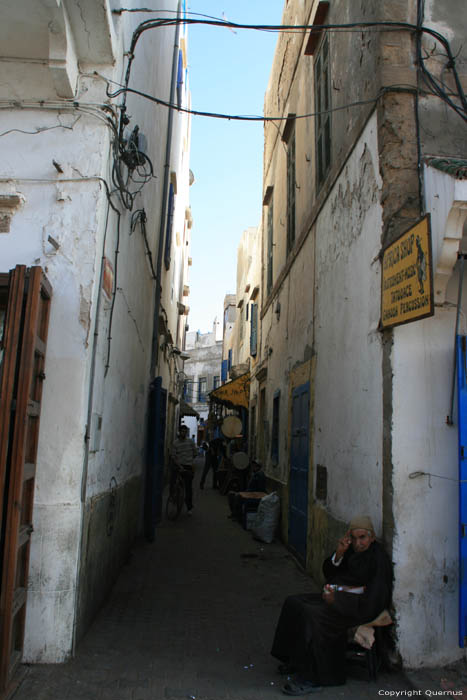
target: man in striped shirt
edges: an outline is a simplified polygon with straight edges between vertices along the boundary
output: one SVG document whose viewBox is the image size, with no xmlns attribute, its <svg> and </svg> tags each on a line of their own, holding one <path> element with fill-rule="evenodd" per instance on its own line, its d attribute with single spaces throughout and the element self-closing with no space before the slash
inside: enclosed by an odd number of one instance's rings
<svg viewBox="0 0 467 700">
<path fill-rule="evenodd" d="M 181 469 L 183 478 L 185 482 L 185 500 L 189 516 L 192 514 L 193 504 L 193 496 L 192 485 L 194 473 L 193 461 L 197 454 L 197 449 L 195 444 L 192 439 L 188 437 L 188 426 L 181 425 L 179 431 L 179 437 L 173 442 L 171 454 L 173 463 L 175 467 Z"/>
</svg>

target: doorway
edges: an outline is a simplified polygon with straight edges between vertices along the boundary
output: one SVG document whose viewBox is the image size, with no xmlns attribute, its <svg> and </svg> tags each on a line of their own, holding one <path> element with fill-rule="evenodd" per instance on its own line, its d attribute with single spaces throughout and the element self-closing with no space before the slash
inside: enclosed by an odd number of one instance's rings
<svg viewBox="0 0 467 700">
<path fill-rule="evenodd" d="M 18 266 L 7 275 L 0 275 L 0 326 L 2 333 L 2 353 L 0 357 L 0 497 L 1 519 L 0 552 L 0 692 L 7 687 L 22 657 L 23 650 L 31 534 L 33 530 L 32 517 L 42 391 L 45 374 L 45 356 L 52 289 L 40 267 Z"/>
<path fill-rule="evenodd" d="M 302 563 L 306 564 L 306 554 L 308 519 L 308 484 L 309 462 L 309 382 L 294 388 L 292 395 L 292 427 L 290 461 L 289 510 L 289 523 L 288 544 Z"/>
</svg>

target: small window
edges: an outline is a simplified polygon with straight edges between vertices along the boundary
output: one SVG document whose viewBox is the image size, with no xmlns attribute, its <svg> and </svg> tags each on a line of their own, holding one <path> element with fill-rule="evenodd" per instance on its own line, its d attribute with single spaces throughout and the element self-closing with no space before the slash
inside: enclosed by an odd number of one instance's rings
<svg viewBox="0 0 467 700">
<path fill-rule="evenodd" d="M 207 380 L 207 377 L 200 377 L 198 381 L 198 400 L 201 404 L 202 403 L 206 402 Z"/>
<path fill-rule="evenodd" d="M 228 371 L 231 369 L 232 365 L 232 349 L 229 349 L 228 354 Z"/>
<path fill-rule="evenodd" d="M 220 385 L 220 376 L 216 375 L 213 378 L 213 389 L 215 389 L 219 387 Z"/>
<path fill-rule="evenodd" d="M 251 307 L 250 333 L 250 355 L 256 356 L 257 352 L 257 324 L 258 308 L 258 304 L 252 304 Z"/>
<path fill-rule="evenodd" d="M 293 248 L 295 241 L 295 207 L 296 169 L 295 156 L 296 148 L 295 125 L 295 114 L 290 114 L 285 125 L 282 137 L 283 141 L 287 144 L 287 170 L 286 174 L 287 178 L 287 256 Z"/>
<path fill-rule="evenodd" d="M 317 188 L 319 189 L 323 182 L 330 168 L 331 160 L 331 101 L 330 78 L 329 43 L 328 35 L 326 34 L 323 39 L 315 60 L 314 70 L 315 90 L 315 111 L 317 115 L 315 122 L 316 160 L 316 168 Z"/>
<path fill-rule="evenodd" d="M 272 430 L 271 439 L 271 458 L 274 464 L 277 464 L 279 460 L 279 421 L 280 399 L 280 391 L 278 391 L 274 394 L 273 401 Z"/>
<path fill-rule="evenodd" d="M 271 198 L 268 208 L 267 221 L 267 294 L 271 292 L 273 285 L 273 256 L 274 240 L 273 217 L 273 199 Z"/>
</svg>

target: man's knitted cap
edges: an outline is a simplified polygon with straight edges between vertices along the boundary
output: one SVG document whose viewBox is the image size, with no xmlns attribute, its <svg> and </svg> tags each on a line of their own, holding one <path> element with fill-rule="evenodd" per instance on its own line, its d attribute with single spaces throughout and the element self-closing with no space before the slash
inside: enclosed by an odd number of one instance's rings
<svg viewBox="0 0 467 700">
<path fill-rule="evenodd" d="M 373 535 L 375 534 L 374 527 L 372 521 L 370 517 L 366 515 L 360 515 L 362 516 L 357 516 L 352 519 L 349 524 L 349 529 L 350 531 L 358 529 L 362 529 L 369 530 Z"/>
</svg>

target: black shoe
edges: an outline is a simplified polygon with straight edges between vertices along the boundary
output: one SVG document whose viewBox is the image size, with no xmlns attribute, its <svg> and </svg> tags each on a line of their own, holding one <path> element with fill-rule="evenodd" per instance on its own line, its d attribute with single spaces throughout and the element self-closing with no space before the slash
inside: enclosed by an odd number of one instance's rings
<svg viewBox="0 0 467 700">
<path fill-rule="evenodd" d="M 290 696 L 302 696 L 321 691 L 322 687 L 318 684 L 313 681 L 297 677 L 296 679 L 290 680 L 286 683 L 282 689 L 283 693 Z"/>
<path fill-rule="evenodd" d="M 290 664 L 287 663 L 283 663 L 278 666 L 277 670 L 280 675 L 291 675 L 297 672 L 297 668 Z"/>
</svg>

